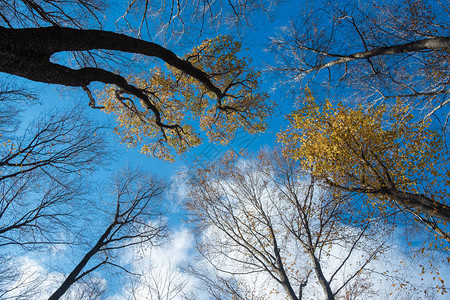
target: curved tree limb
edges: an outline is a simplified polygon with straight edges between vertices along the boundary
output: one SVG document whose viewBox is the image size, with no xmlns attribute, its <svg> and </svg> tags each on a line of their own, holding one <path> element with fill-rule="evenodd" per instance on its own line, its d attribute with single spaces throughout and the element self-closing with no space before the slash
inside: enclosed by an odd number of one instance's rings
<svg viewBox="0 0 450 300">
<path fill-rule="evenodd" d="M 390 197 L 401 206 L 411 210 L 415 210 L 428 216 L 440 219 L 446 222 L 450 222 L 450 207 L 442 203 L 436 201 L 422 194 L 418 194 L 407 192 L 398 191 L 393 188 L 389 188 L 385 187 L 376 189 L 371 187 L 348 187 L 340 185 L 326 178 L 323 178 L 326 184 L 343 191 L 360 193 L 381 195 Z"/>
<path fill-rule="evenodd" d="M 164 129 L 170 129 L 179 130 L 179 124 L 164 124 L 159 110 L 142 90 L 131 84 L 122 76 L 101 68 L 87 67 L 79 69 L 73 69 L 66 66 L 51 62 L 51 56 L 57 53 L 67 51 L 112 50 L 160 58 L 164 62 L 201 82 L 207 90 L 216 95 L 220 107 L 221 100 L 226 94 L 214 85 L 207 74 L 194 66 L 188 61 L 181 59 L 171 51 L 157 44 L 134 38 L 121 34 L 100 30 L 89 30 L 58 27 L 15 29 L 0 27 L 0 37 L 2 41 L 0 48 L 0 71 L 39 82 L 65 85 L 63 86 L 82 87 L 85 91 L 91 82 L 100 82 L 117 86 L 125 93 L 133 95 L 140 99 L 145 108 L 153 111 L 156 125 L 160 127 L 165 138 Z M 92 106 L 92 97 L 89 97 Z"/>
<path fill-rule="evenodd" d="M 393 46 L 380 47 L 365 51 L 351 54 L 347 55 L 343 55 L 336 59 L 322 64 L 316 65 L 301 71 L 305 74 L 308 74 L 312 72 L 332 67 L 333 66 L 347 63 L 351 61 L 362 59 L 369 59 L 376 56 L 391 55 L 403 53 L 423 51 L 423 50 L 450 49 L 450 36 L 443 37 L 436 37 Z M 339 56 L 337 55 L 331 55 L 334 56 Z"/>
<path fill-rule="evenodd" d="M 50 62 L 50 57 L 58 52 L 71 51 L 106 50 L 114 50 L 128 53 L 141 54 L 146 56 L 159 58 L 171 66 L 191 76 L 201 82 L 207 89 L 215 94 L 220 98 L 223 96 L 221 90 L 210 81 L 207 74 L 195 67 L 189 62 L 178 57 L 171 51 L 157 44 L 134 38 L 121 34 L 100 30 L 90 30 L 59 27 L 30 28 L 22 29 L 12 29 L 0 27 L 0 36 L 3 42 L 0 46 L 0 71 L 10 74 L 27 78 L 35 81 L 73 86 L 82 86 L 94 81 L 106 82 L 115 84 L 121 80 L 109 74 L 103 73 L 101 77 L 100 71 L 89 68 L 75 70 L 59 65 Z M 67 73 L 65 77 L 58 77 Z M 77 70 L 80 73 L 72 73 Z"/>
</svg>

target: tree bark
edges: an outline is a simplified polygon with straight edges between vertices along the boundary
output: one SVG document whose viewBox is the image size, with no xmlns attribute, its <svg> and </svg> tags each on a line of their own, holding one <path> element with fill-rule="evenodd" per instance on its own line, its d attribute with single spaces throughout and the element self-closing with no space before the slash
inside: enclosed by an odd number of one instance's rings
<svg viewBox="0 0 450 300">
<path fill-rule="evenodd" d="M 396 202 L 403 207 L 411 209 L 424 214 L 430 217 L 436 218 L 444 221 L 450 223 L 450 206 L 444 204 L 436 201 L 422 194 L 418 194 L 407 192 L 397 191 L 390 188 L 381 188 L 377 189 L 369 187 L 363 187 L 357 188 L 347 187 L 337 184 L 326 178 L 324 178 L 325 183 L 333 187 L 344 191 L 377 195 L 386 196 L 390 196 L 392 200 Z"/>
<path fill-rule="evenodd" d="M 52 27 L 17 29 L 4 28 L 0 26 L 0 71 L 39 82 L 72 86 L 86 86 L 93 81 L 114 84 L 122 87 L 126 81 L 123 77 L 106 70 L 95 68 L 84 68 L 76 70 L 50 62 L 50 57 L 56 53 L 66 51 L 113 50 L 159 58 L 170 65 L 200 81 L 206 88 L 221 99 L 222 91 L 212 83 L 206 73 L 195 67 L 189 62 L 178 57 L 171 51 L 157 44 L 134 38 L 121 34 L 99 30 L 90 30 L 59 27 Z"/>
<path fill-rule="evenodd" d="M 439 202 L 433 200 L 421 194 L 416 194 L 404 192 L 391 191 L 389 194 L 400 203 L 405 206 L 416 210 L 426 215 L 440 219 L 450 223 L 450 207 Z"/>
<path fill-rule="evenodd" d="M 287 295 L 290 300 L 297 300 L 299 299 L 296 295 L 294 290 L 293 289 L 289 279 L 287 275 L 283 265 L 283 261 L 280 254 L 280 250 L 277 245 L 275 239 L 274 240 L 275 242 L 274 249 L 277 265 L 277 270 L 280 277 L 280 280 L 281 284 Z"/>
<path fill-rule="evenodd" d="M 326 279 L 324 275 L 319 261 L 311 249 L 309 252 L 310 257 L 313 262 L 313 266 L 320 285 L 325 293 L 326 297 L 327 300 L 335 300 L 335 298 L 330 286 L 329 282 Z"/>
<path fill-rule="evenodd" d="M 446 49 L 450 49 L 450 35 L 445 37 L 438 37 L 420 40 L 408 43 L 392 46 L 380 47 L 365 51 L 351 54 L 347 55 L 343 55 L 339 58 L 326 63 L 314 66 L 304 71 L 305 73 L 309 73 L 331 67 L 337 65 L 347 63 L 354 60 L 363 59 L 368 59 L 376 56 L 391 55 L 403 53 L 416 52 L 426 50 Z"/>
<path fill-rule="evenodd" d="M 99 252 L 105 241 L 115 226 L 116 224 L 115 222 L 110 225 L 100 238 L 99 238 L 97 242 L 92 248 L 83 258 L 67 277 L 57 290 L 47 299 L 50 300 L 55 300 L 60 299 L 75 282 L 79 279 L 78 277 L 83 269 L 88 263 L 93 256 L 98 252 Z"/>
</svg>

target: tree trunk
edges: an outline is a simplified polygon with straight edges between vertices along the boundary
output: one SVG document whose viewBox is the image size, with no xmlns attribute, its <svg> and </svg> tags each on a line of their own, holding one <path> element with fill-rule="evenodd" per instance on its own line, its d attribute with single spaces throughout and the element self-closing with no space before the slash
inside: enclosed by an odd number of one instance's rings
<svg viewBox="0 0 450 300">
<path fill-rule="evenodd" d="M 315 254 L 310 251 L 309 250 L 309 254 L 313 262 L 314 269 L 317 277 L 322 288 L 326 296 L 326 300 L 335 300 L 335 298 L 330 286 L 329 282 L 326 279 L 321 268 L 320 262 L 319 261 L 315 255 Z"/>
<path fill-rule="evenodd" d="M 60 286 L 47 300 L 55 300 L 60 299 L 69 288 L 79 279 L 78 277 L 83 269 L 88 263 L 93 256 L 100 250 L 108 236 L 111 232 L 115 225 L 115 224 L 111 224 L 99 239 L 92 249 L 88 252 L 78 264 L 66 278 Z"/>
<path fill-rule="evenodd" d="M 450 223 L 450 207 L 439 202 L 433 200 L 421 194 L 416 194 L 405 192 L 390 191 L 389 194 L 401 204 L 409 208 L 416 210 L 420 213 L 423 213 L 428 216 L 437 218 L 445 221 Z"/>
</svg>

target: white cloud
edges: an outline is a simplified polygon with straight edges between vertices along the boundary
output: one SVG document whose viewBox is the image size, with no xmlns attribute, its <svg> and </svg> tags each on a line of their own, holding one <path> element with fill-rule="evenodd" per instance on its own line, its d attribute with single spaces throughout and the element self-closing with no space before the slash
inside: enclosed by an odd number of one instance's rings
<svg viewBox="0 0 450 300">
<path fill-rule="evenodd" d="M 24 299 L 31 300 L 46 299 L 58 288 L 60 283 L 64 280 L 66 275 L 60 272 L 50 271 L 40 262 L 27 256 L 23 256 L 8 260 L 10 280 L 6 281 L 2 280 L 0 290 L 2 290 L 1 299 Z M 105 279 L 95 274 L 88 279 L 90 280 L 76 282 L 62 298 L 71 300 L 82 299 L 86 299 L 95 295 L 105 289 L 107 283 Z M 4 275 L 6 270 L 1 270 Z"/>
<path fill-rule="evenodd" d="M 153 247 L 146 245 L 139 245 L 138 247 L 130 248 L 127 254 L 127 259 L 130 263 L 132 272 L 140 276 L 131 276 L 129 280 L 120 293 L 110 298 L 113 299 L 130 299 L 131 295 L 135 299 L 182 299 L 182 296 L 191 292 L 194 286 L 195 279 L 180 270 L 180 267 L 190 261 L 192 251 L 194 244 L 192 233 L 186 228 L 181 228 L 172 233 L 169 241 L 158 247 Z"/>
<path fill-rule="evenodd" d="M 186 173 L 187 167 L 181 167 L 177 174 L 173 175 L 170 179 L 170 182 L 166 194 L 167 205 L 170 212 L 174 212 L 179 211 L 180 207 L 185 200 L 187 196 L 186 181 Z"/>
<path fill-rule="evenodd" d="M 270 297 L 270 299 L 285 299 L 285 294 L 280 285 L 263 269 L 270 263 L 261 263 L 265 258 L 256 258 L 255 253 L 262 253 L 269 259 L 274 256 L 272 243 L 264 238 L 264 232 L 268 237 L 268 226 L 264 224 L 266 216 L 269 217 L 287 266 L 288 274 L 296 290 L 300 283 L 294 281 L 304 276 L 312 262 L 298 241 L 283 227 L 283 222 L 299 219 L 294 208 L 288 201 L 282 201 L 283 194 L 276 188 L 272 189 L 266 173 L 258 173 L 249 160 L 240 160 L 237 164 L 244 172 L 227 177 L 213 176 L 204 181 L 211 186 L 200 189 L 194 200 L 198 198 L 197 207 L 201 216 L 207 216 L 206 227 L 200 240 L 204 246 L 204 254 L 208 259 L 197 264 L 198 269 L 226 279 L 234 279 L 255 297 Z M 335 292 L 348 278 L 353 278 L 338 295 L 344 297 L 349 293 L 360 298 L 381 299 L 428 299 L 446 299 L 445 295 L 438 295 L 440 283 L 439 278 L 449 277 L 450 273 L 446 262 L 433 260 L 434 266 L 441 270 L 441 276 L 431 269 L 424 275 L 419 276 L 422 265 L 426 267 L 427 259 L 423 257 L 414 258 L 400 251 L 395 235 L 389 236 L 385 231 L 389 226 L 385 224 L 371 224 L 360 240 L 357 235 L 362 230 L 351 222 L 342 223 L 338 216 L 330 234 L 330 240 L 322 247 L 320 260 L 326 278 L 329 279 L 335 271 L 339 270 L 332 283 L 332 288 Z M 314 270 L 310 267 L 312 271 L 304 294 L 307 298 L 316 299 L 324 296 Z M 317 234 L 323 220 L 314 214 L 314 206 L 320 204 L 318 198 L 314 198 L 308 207 L 312 207 L 308 222 L 312 233 Z M 378 259 L 372 261 L 365 267 L 366 271 L 357 272 L 371 253 L 377 253 Z M 248 250 L 243 247 L 247 243 L 257 247 L 259 251 Z M 305 183 L 298 179 L 294 188 L 300 188 Z M 356 247 L 352 250 L 352 254 L 347 260 L 347 255 L 356 241 Z M 325 211 L 329 210 L 328 202 L 324 202 Z M 382 242 L 386 243 L 382 249 L 377 249 Z M 211 262 L 219 271 L 213 272 Z M 326 236 L 327 228 L 319 234 Z M 349 208 L 343 205 L 344 214 Z M 319 193 L 320 188 L 316 187 L 315 194 Z M 406 266 L 399 262 L 408 262 Z M 255 231 L 261 233 L 256 236 Z"/>
</svg>

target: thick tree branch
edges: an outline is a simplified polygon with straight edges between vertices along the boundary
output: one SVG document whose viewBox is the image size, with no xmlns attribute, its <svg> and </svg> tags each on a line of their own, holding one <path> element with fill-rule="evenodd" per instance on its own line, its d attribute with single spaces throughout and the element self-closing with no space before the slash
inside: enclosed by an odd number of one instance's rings
<svg viewBox="0 0 450 300">
<path fill-rule="evenodd" d="M 179 58 L 171 51 L 157 44 L 134 38 L 121 34 L 99 30 L 90 30 L 55 27 L 12 29 L 0 27 L 0 36 L 2 40 L 0 47 L 0 71 L 30 79 L 34 81 L 72 86 L 87 86 L 90 82 L 98 81 L 111 83 L 115 84 L 114 76 L 109 75 L 105 81 L 105 75 L 98 77 L 100 71 L 89 68 L 76 71 L 69 68 L 51 63 L 49 58 L 55 53 L 67 51 L 114 50 L 128 53 L 141 54 L 146 56 L 159 58 L 168 64 L 200 81 L 205 87 L 219 98 L 223 97 L 221 90 L 210 81 L 208 75 L 188 62 Z"/>
<path fill-rule="evenodd" d="M 390 191 L 390 195 L 399 202 L 405 206 L 412 208 L 429 216 L 437 218 L 445 221 L 450 223 L 450 207 L 444 204 L 438 202 L 429 198 L 422 194 L 417 194 L 406 192 Z"/>
<path fill-rule="evenodd" d="M 442 203 L 436 201 L 422 194 L 416 194 L 407 192 L 397 191 L 392 188 L 381 188 L 377 189 L 370 187 L 348 187 L 337 184 L 330 180 L 325 178 L 324 180 L 326 184 L 338 189 L 349 192 L 363 193 L 368 194 L 382 195 L 391 197 L 395 201 L 402 206 L 406 208 L 415 210 L 428 216 L 437 218 L 450 223 L 450 207 Z"/>
<path fill-rule="evenodd" d="M 155 117 L 155 124 L 160 127 L 163 137 L 167 139 L 165 129 L 174 130 L 181 139 L 182 129 L 179 124 L 165 124 L 162 119 L 161 112 L 145 92 L 133 85 L 129 84 L 125 78 L 110 71 L 101 68 L 87 67 L 76 70 L 62 65 L 51 62 L 51 55 L 66 51 L 113 50 L 159 58 L 171 66 L 194 78 L 203 84 L 206 89 L 216 95 L 218 104 L 225 95 L 218 87 L 214 85 L 207 74 L 194 66 L 189 62 L 178 57 L 171 51 L 157 44 L 130 37 L 122 34 L 99 30 L 74 29 L 54 26 L 42 28 L 12 29 L 0 27 L 0 37 L 2 41 L 0 45 L 0 71 L 39 82 L 64 85 L 65 86 L 81 87 L 87 92 L 90 99 L 90 106 L 96 107 L 87 85 L 93 82 L 100 82 L 114 85 L 120 88 L 122 94 L 129 94 L 139 98 L 145 108 L 151 110 Z"/>
<path fill-rule="evenodd" d="M 392 46 L 381 47 L 365 51 L 343 56 L 339 58 L 326 63 L 320 64 L 304 70 L 302 72 L 306 74 L 317 71 L 337 65 L 348 63 L 348 62 L 361 59 L 369 59 L 376 56 L 391 55 L 405 53 L 423 51 L 423 50 L 450 49 L 450 35 L 445 37 L 438 37 L 426 39 L 421 40 L 403 44 Z"/>
</svg>

